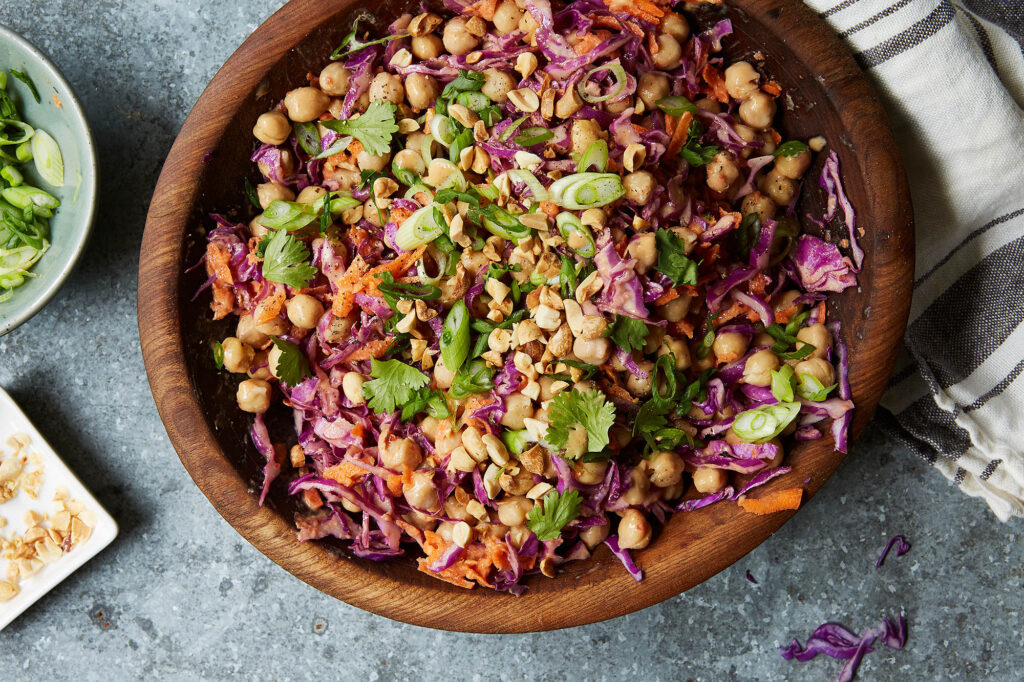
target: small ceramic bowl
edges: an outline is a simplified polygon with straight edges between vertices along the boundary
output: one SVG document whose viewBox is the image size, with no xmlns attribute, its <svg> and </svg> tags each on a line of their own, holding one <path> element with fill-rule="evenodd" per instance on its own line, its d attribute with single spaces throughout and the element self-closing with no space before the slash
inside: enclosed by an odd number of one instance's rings
<svg viewBox="0 0 1024 682">
<path fill-rule="evenodd" d="M 24 167 L 26 182 L 56 195 L 62 204 L 50 220 L 51 246 L 30 271 L 36 276 L 25 279 L 25 283 L 13 290 L 13 294 L 6 302 L 0 303 L 0 336 L 13 330 L 45 306 L 60 288 L 74 267 L 85 248 L 95 212 L 98 175 L 94 145 L 88 124 L 80 103 L 60 71 L 36 48 L 6 27 L 0 25 L 0 69 L 14 69 L 26 73 L 37 87 L 41 100 L 37 104 L 24 84 L 14 78 L 8 78 L 8 88 L 16 93 L 19 109 L 24 120 L 32 126 L 46 130 L 59 143 L 64 163 L 65 186 L 56 189 L 40 180 L 31 162 Z"/>
</svg>

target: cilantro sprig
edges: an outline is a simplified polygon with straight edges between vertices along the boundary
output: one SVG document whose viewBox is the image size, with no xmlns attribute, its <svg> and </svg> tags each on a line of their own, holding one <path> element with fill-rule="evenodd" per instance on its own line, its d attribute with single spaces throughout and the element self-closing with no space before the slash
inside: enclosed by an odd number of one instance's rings
<svg viewBox="0 0 1024 682">
<path fill-rule="evenodd" d="M 705 133 L 704 126 L 695 120 L 690 123 L 687 140 L 680 151 L 680 154 L 687 163 L 695 167 L 707 165 L 721 149 L 717 145 L 702 145 L 698 139 Z"/>
<path fill-rule="evenodd" d="M 410 403 L 416 395 L 417 391 L 429 383 L 428 377 L 419 370 L 398 360 L 381 361 L 374 359 L 371 362 L 371 380 L 363 383 L 363 396 L 367 399 L 370 409 L 377 414 L 394 412 L 398 406 Z"/>
<path fill-rule="evenodd" d="M 580 427 L 586 430 L 587 441 L 584 452 L 566 454 L 571 458 L 577 458 L 586 452 L 599 452 L 609 444 L 609 430 L 615 421 L 615 407 L 607 401 L 601 392 L 592 389 L 580 392 L 576 390 L 562 392 L 552 400 L 549 413 L 550 423 L 546 438 L 551 445 L 560 450 L 566 449 L 570 439 L 570 431 Z"/>
<path fill-rule="evenodd" d="M 809 150 L 808 145 L 803 142 L 796 140 L 790 140 L 779 145 L 773 153 L 773 156 L 780 157 L 780 156 L 793 157 L 800 155 L 800 154 Z"/>
<path fill-rule="evenodd" d="M 271 340 L 280 354 L 277 360 L 275 371 L 276 376 L 288 387 L 295 387 L 305 379 L 313 376 L 308 360 L 304 352 L 294 343 L 272 336 Z"/>
<path fill-rule="evenodd" d="M 358 27 L 361 20 L 368 19 L 372 21 L 372 17 L 367 14 L 362 14 L 353 22 L 352 29 L 343 39 L 341 44 L 334 50 L 330 56 L 331 60 L 336 61 L 346 56 L 370 46 L 381 44 L 409 36 L 405 33 L 401 33 L 389 35 L 370 41 L 363 41 L 358 38 Z"/>
<path fill-rule="evenodd" d="M 328 120 L 320 122 L 323 126 L 340 134 L 353 136 L 360 141 L 367 153 L 376 156 L 384 155 L 389 151 L 393 134 L 398 132 L 398 127 L 396 121 L 396 106 L 392 103 L 380 100 L 376 100 L 369 105 L 365 112 L 357 118 L 353 118 L 345 120 Z"/>
<path fill-rule="evenodd" d="M 550 492 L 538 501 L 528 514 L 526 525 L 537 537 L 541 541 L 553 540 L 558 538 L 563 528 L 577 517 L 582 503 L 582 498 L 576 489 L 569 489 L 560 494 L 555 491 Z"/>
<path fill-rule="evenodd" d="M 623 348 L 628 352 L 642 348 L 646 345 L 648 333 L 647 325 L 641 320 L 621 315 L 617 315 L 614 321 L 605 334 L 617 346 Z"/>
<path fill-rule="evenodd" d="M 765 328 L 765 332 L 769 334 L 777 342 L 771 346 L 772 352 L 784 359 L 800 360 L 805 358 L 815 351 L 815 346 L 798 339 L 796 335 L 809 315 L 809 312 L 805 311 L 793 317 L 789 322 L 784 325 L 776 323 Z M 799 347 L 795 350 L 789 351 L 789 347 L 799 342 Z"/>
<path fill-rule="evenodd" d="M 673 231 L 662 229 L 655 233 L 656 246 L 658 251 L 658 259 L 654 268 L 671 279 L 675 285 L 697 285 L 699 262 L 690 259 L 686 254 L 686 242 Z"/>
<path fill-rule="evenodd" d="M 265 236 L 257 246 L 263 248 L 262 274 L 266 280 L 282 283 L 295 288 L 305 287 L 317 274 L 317 269 L 306 262 L 311 254 L 303 243 L 284 229 L 276 231 L 269 239 Z"/>
</svg>

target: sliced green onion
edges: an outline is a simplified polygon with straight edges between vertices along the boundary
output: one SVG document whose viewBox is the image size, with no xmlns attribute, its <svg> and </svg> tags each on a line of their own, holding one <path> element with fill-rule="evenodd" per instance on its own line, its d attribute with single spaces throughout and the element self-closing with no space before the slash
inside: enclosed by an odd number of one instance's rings
<svg viewBox="0 0 1024 682">
<path fill-rule="evenodd" d="M 224 350 L 223 346 L 220 342 L 214 341 L 212 344 L 212 352 L 215 366 L 218 370 L 222 370 L 224 367 Z"/>
<path fill-rule="evenodd" d="M 436 300 L 440 298 L 441 292 L 439 288 L 433 285 L 418 283 L 386 282 L 382 282 L 376 286 L 380 292 L 395 298 L 400 298 L 424 300 Z"/>
<path fill-rule="evenodd" d="M 476 188 L 480 195 L 492 202 L 498 200 L 499 193 L 496 187 L 492 184 L 485 184 L 487 185 L 479 186 Z"/>
<path fill-rule="evenodd" d="M 59 187 L 64 186 L 64 165 L 60 148 L 54 138 L 42 129 L 37 129 L 31 140 L 31 146 L 36 170 L 44 180 L 52 186 Z"/>
<path fill-rule="evenodd" d="M 771 394 L 781 403 L 792 402 L 794 399 L 794 393 L 792 383 L 794 372 L 791 366 L 787 365 L 783 365 L 780 369 L 771 371 Z"/>
<path fill-rule="evenodd" d="M 16 149 L 16 158 L 18 162 L 26 163 L 32 160 L 33 156 L 32 152 L 31 141 L 20 144 Z"/>
<path fill-rule="evenodd" d="M 36 206 L 45 208 L 54 209 L 60 206 L 60 201 L 52 195 L 42 190 L 26 185 L 7 188 L 0 192 L 0 196 L 12 205 L 20 209 L 30 208 Z"/>
<path fill-rule="evenodd" d="M 482 360 L 473 360 L 461 371 L 457 372 L 448 393 L 453 399 L 460 400 L 471 394 L 485 392 L 493 388 L 493 371 Z M 484 349 L 488 340 L 484 336 Z"/>
<path fill-rule="evenodd" d="M 675 373 L 675 366 L 676 360 L 674 354 L 669 353 L 658 357 L 650 373 L 650 382 L 652 393 L 651 400 L 658 409 L 667 409 L 674 406 L 674 400 L 677 390 L 677 385 Z M 660 389 L 663 384 L 665 388 L 664 392 Z M 659 380 L 659 375 L 663 376 L 664 380 Z"/>
<path fill-rule="evenodd" d="M 442 190 L 451 188 L 459 192 L 465 192 L 468 187 L 468 182 L 460 169 L 455 164 L 448 160 L 444 159 L 435 159 L 430 162 L 432 166 L 438 165 L 442 167 L 447 168 L 449 172 L 447 176 L 435 189 L 439 192 Z"/>
<path fill-rule="evenodd" d="M 469 353 L 470 331 L 470 319 L 469 312 L 464 301 L 460 298 L 451 308 L 444 322 L 440 339 L 440 353 L 446 369 L 454 374 L 460 370 Z"/>
<path fill-rule="evenodd" d="M 350 136 L 344 136 L 339 138 L 331 145 L 327 149 L 315 154 L 314 159 L 322 159 L 327 158 L 335 154 L 345 151 L 351 143 L 353 138 Z"/>
<path fill-rule="evenodd" d="M 577 172 L 581 173 L 593 170 L 597 172 L 602 173 L 607 170 L 609 158 L 609 151 L 607 142 L 603 140 L 598 140 L 590 144 L 577 163 Z"/>
<path fill-rule="evenodd" d="M 20 171 L 15 167 L 11 165 L 7 165 L 0 169 L 0 176 L 12 186 L 16 186 L 21 185 L 24 179 Z"/>
<path fill-rule="evenodd" d="M 577 91 L 582 99 L 589 103 L 601 103 L 619 97 L 625 89 L 628 81 L 628 77 L 625 70 L 617 60 L 594 68 L 584 75 L 577 84 Z M 585 86 L 593 75 L 604 72 L 607 71 L 615 78 L 615 85 L 610 93 L 600 96 L 593 96 L 587 92 Z"/>
<path fill-rule="evenodd" d="M 561 235 L 568 245 L 579 255 L 590 259 L 596 255 L 597 247 L 591 230 L 582 224 L 581 219 L 574 214 L 563 211 L 556 216 L 556 223 Z"/>
<path fill-rule="evenodd" d="M 417 272 L 421 283 L 432 285 L 437 285 L 446 274 L 448 269 L 449 259 L 449 254 L 440 249 L 431 246 L 425 251 L 424 256 L 417 264 Z M 430 275 L 427 270 L 427 257 L 429 255 L 437 269 L 437 275 Z"/>
<path fill-rule="evenodd" d="M 493 234 L 502 238 L 517 241 L 529 236 L 530 230 L 513 215 L 504 209 L 492 204 L 486 207 L 482 221 L 484 228 Z"/>
<path fill-rule="evenodd" d="M 439 224 L 435 216 L 435 205 L 431 204 L 417 210 L 402 222 L 395 235 L 395 242 L 398 247 L 407 251 L 417 248 L 432 241 L 446 232 L 447 226 Z"/>
<path fill-rule="evenodd" d="M 30 76 L 26 73 L 14 69 L 10 69 L 10 73 L 16 78 L 24 83 L 28 88 L 34 99 L 37 103 L 41 103 L 41 98 L 37 88 Z"/>
<path fill-rule="evenodd" d="M 789 254 L 795 246 L 798 235 L 799 236 L 801 229 L 799 222 L 791 216 L 783 216 L 778 219 L 771 249 L 771 255 L 769 266 L 773 266 L 783 261 Z"/>
<path fill-rule="evenodd" d="M 779 435 L 798 415 L 801 407 L 800 403 L 794 402 L 787 402 L 774 405 L 767 405 L 742 412 L 737 416 L 731 428 L 735 435 L 745 442 L 756 443 L 766 442 Z"/>
<path fill-rule="evenodd" d="M 447 149 L 455 139 L 455 132 L 451 119 L 445 116 L 434 116 L 430 125 L 430 130 L 432 138 Z"/>
<path fill-rule="evenodd" d="M 472 130 L 467 129 L 455 136 L 449 149 L 449 160 L 453 163 L 457 164 L 460 160 L 462 151 L 467 148 L 472 147 L 474 142 L 474 135 Z"/>
<path fill-rule="evenodd" d="M 514 142 L 522 146 L 527 147 L 543 143 L 553 138 L 555 133 L 547 129 L 537 126 L 532 126 L 524 129 L 520 134 L 513 138 Z"/>
<path fill-rule="evenodd" d="M 791 140 L 780 144 L 772 154 L 777 157 L 781 156 L 790 157 L 794 157 L 809 150 L 808 145 L 798 140 Z"/>
<path fill-rule="evenodd" d="M 321 153 L 321 137 L 316 124 L 311 122 L 292 122 L 293 130 L 302 149 L 311 156 L 315 156 Z"/>
<path fill-rule="evenodd" d="M 318 213 L 313 205 L 273 199 L 256 222 L 265 227 L 276 230 L 283 229 L 289 231 L 294 231 L 305 227 L 316 220 Z"/>
<path fill-rule="evenodd" d="M 836 388 L 836 384 L 826 387 L 815 377 L 806 373 L 799 374 L 800 382 L 797 387 L 797 394 L 802 398 L 815 402 L 819 402 L 825 400 L 830 392 Z"/>
<path fill-rule="evenodd" d="M 515 121 L 499 135 L 499 140 L 503 142 L 508 141 L 519 127 L 519 126 L 530 118 L 529 114 L 524 116 Z"/>
<path fill-rule="evenodd" d="M 36 132 L 33 127 L 21 121 L 13 119 L 0 119 L 0 145 L 10 145 L 14 144 L 19 145 L 31 139 Z"/>
<path fill-rule="evenodd" d="M 671 116 L 680 117 L 687 112 L 696 115 L 699 110 L 695 104 L 685 97 L 681 96 L 670 96 L 657 100 L 656 105 L 663 111 Z"/>
<path fill-rule="evenodd" d="M 418 194 L 422 192 L 425 193 L 432 198 L 434 197 L 434 190 L 421 181 L 416 184 L 410 186 L 403 197 L 407 199 L 413 199 L 417 193 Z"/>
<path fill-rule="evenodd" d="M 505 172 L 511 180 L 519 181 L 526 185 L 530 191 L 531 195 L 537 202 L 546 201 L 549 199 L 549 191 L 543 186 L 538 178 L 530 171 L 523 169 L 513 169 Z"/>
<path fill-rule="evenodd" d="M 607 205 L 623 196 L 625 191 L 619 175 L 611 173 L 592 173 L 588 172 L 570 175 L 557 180 L 549 189 L 551 200 L 558 205 L 568 209 L 579 210 Z"/>
<path fill-rule="evenodd" d="M 456 96 L 455 101 L 475 112 L 479 112 L 492 104 L 490 99 L 485 95 L 480 92 L 462 92 Z"/>
<path fill-rule="evenodd" d="M 501 438 L 508 451 L 514 454 L 519 455 L 526 449 L 526 445 L 530 442 L 530 437 L 527 429 L 517 430 L 510 430 L 504 429 L 501 434 Z"/>
</svg>

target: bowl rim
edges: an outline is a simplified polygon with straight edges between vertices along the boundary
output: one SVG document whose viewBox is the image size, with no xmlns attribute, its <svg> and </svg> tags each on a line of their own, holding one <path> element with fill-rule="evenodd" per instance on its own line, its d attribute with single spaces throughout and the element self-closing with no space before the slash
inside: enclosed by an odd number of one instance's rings
<svg viewBox="0 0 1024 682">
<path fill-rule="evenodd" d="M 330 18 L 360 5 L 362 0 L 291 0 L 256 30 L 222 66 L 194 106 L 166 159 L 150 208 L 140 256 L 138 311 L 141 347 L 156 405 L 175 449 L 193 480 L 232 527 L 273 561 L 312 586 L 359 608 L 407 623 L 447 630 L 484 633 L 534 632 L 586 624 L 630 613 L 670 598 L 720 572 L 760 544 L 796 512 L 744 517 L 742 528 L 717 527 L 674 551 L 688 562 L 697 554 L 708 559 L 683 575 L 661 562 L 648 562 L 644 583 L 624 597 L 634 584 L 624 570 L 590 587 L 584 572 L 555 599 L 541 588 L 517 599 L 489 590 L 457 590 L 437 580 L 430 587 L 404 582 L 357 561 L 339 560 L 319 543 L 298 543 L 292 525 L 269 507 L 259 507 L 220 446 L 202 410 L 187 370 L 179 313 L 179 285 L 186 233 L 199 193 L 197 169 L 222 136 L 237 109 L 271 70 L 301 39 Z M 850 439 L 862 431 L 876 406 L 894 362 L 909 311 L 914 258 L 912 216 L 907 183 L 886 117 L 872 88 L 834 32 L 799 0 L 735 0 L 732 5 L 766 25 L 772 20 L 789 29 L 787 45 L 807 65 L 828 61 L 829 101 L 856 101 L 857 107 L 836 108 L 850 147 L 857 149 L 861 173 L 872 163 L 886 172 L 877 182 L 887 187 L 887 193 L 869 190 L 874 212 L 892 218 L 885 286 L 891 307 L 879 315 L 891 324 L 877 334 L 883 352 L 864 380 L 867 395 L 859 397 Z M 843 456 L 823 447 L 825 439 L 805 443 L 808 465 L 793 475 L 809 470 L 816 475 L 804 485 L 806 502 L 841 463 Z M 702 510 L 715 523 L 727 515 L 716 505 Z M 821 70 L 810 69 L 820 79 Z"/>
<path fill-rule="evenodd" d="M 11 317 L 0 321 L 0 337 L 11 332 L 44 308 L 54 297 L 74 270 L 85 251 L 88 240 L 91 234 L 96 212 L 99 181 L 98 164 L 92 131 L 79 99 L 68 81 L 58 67 L 38 48 L 8 26 L 0 24 L 0 39 L 12 42 L 34 58 L 42 67 L 50 72 L 50 78 L 62 87 L 66 96 L 61 97 L 62 108 L 72 113 L 81 123 L 85 133 L 84 144 L 86 152 L 82 167 L 83 178 L 89 173 L 93 179 L 92 190 L 86 198 L 88 204 L 78 237 L 71 245 L 70 256 L 62 269 L 49 285 L 28 305 L 16 311 Z"/>
</svg>

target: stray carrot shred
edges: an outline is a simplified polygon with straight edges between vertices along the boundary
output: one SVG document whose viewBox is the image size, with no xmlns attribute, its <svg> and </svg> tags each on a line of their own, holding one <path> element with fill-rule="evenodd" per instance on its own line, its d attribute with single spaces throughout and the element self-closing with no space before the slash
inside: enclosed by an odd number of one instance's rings
<svg viewBox="0 0 1024 682">
<path fill-rule="evenodd" d="M 463 14 L 473 15 L 478 16 L 488 21 L 492 21 L 500 0 L 478 0 L 478 1 L 466 7 L 462 10 Z"/>
<path fill-rule="evenodd" d="M 368 472 L 350 462 L 344 462 L 328 467 L 323 470 L 323 477 L 331 479 L 345 486 L 352 486 L 357 481 L 366 475 Z"/>
<path fill-rule="evenodd" d="M 779 83 L 773 80 L 771 80 L 761 86 L 761 89 L 769 94 L 777 97 L 782 94 L 782 89 Z"/>
<path fill-rule="evenodd" d="M 664 9 L 650 0 L 604 0 L 605 5 L 614 12 L 628 14 L 652 23 L 659 24 L 661 19 L 665 16 L 666 12 Z"/>
<path fill-rule="evenodd" d="M 680 295 L 677 289 L 673 288 L 668 290 L 658 298 L 653 301 L 653 305 L 657 306 L 662 305 L 671 301 L 679 297 Z"/>
<path fill-rule="evenodd" d="M 217 279 L 222 283 L 228 285 L 233 284 L 233 276 L 230 267 L 230 262 L 231 256 L 227 249 L 214 242 L 210 242 L 207 246 L 206 258 L 207 270 L 212 274 L 216 275 Z"/>
<path fill-rule="evenodd" d="M 576 54 L 581 56 L 588 53 L 601 43 L 600 37 L 592 33 L 586 33 L 578 42 L 573 45 L 573 49 Z"/>
<path fill-rule="evenodd" d="M 679 118 L 675 125 L 667 150 L 668 156 L 673 156 L 678 153 L 685 143 L 688 136 L 693 117 L 691 112 L 687 111 Z"/>
<path fill-rule="evenodd" d="M 279 316 L 286 300 L 286 296 L 283 288 L 275 286 L 275 290 L 272 294 L 262 300 L 256 307 L 253 314 L 254 322 L 257 325 L 263 324 L 272 320 Z M 262 286 L 274 286 L 266 281 Z"/>
<path fill-rule="evenodd" d="M 817 306 L 818 315 L 817 313 L 818 324 L 824 324 L 826 320 L 826 307 L 824 301 L 820 301 Z"/>
<path fill-rule="evenodd" d="M 539 205 L 542 212 L 549 217 L 554 218 L 560 211 L 558 205 L 553 202 L 547 201 L 542 201 Z"/>
<path fill-rule="evenodd" d="M 391 343 L 391 339 L 379 339 L 370 341 L 349 355 L 345 360 L 351 362 L 365 360 L 372 358 L 380 359 L 388 349 Z"/>
<path fill-rule="evenodd" d="M 765 515 L 787 510 L 794 510 L 799 508 L 802 500 L 803 489 L 798 487 L 775 491 L 761 498 L 747 498 L 738 501 L 739 506 L 749 513 L 760 515 Z"/>
<path fill-rule="evenodd" d="M 688 338 L 692 339 L 695 329 L 693 323 L 685 319 L 668 324 L 668 329 L 674 337 L 685 336 Z"/>
<path fill-rule="evenodd" d="M 211 309 L 214 314 L 214 320 L 222 319 L 234 311 L 235 305 L 235 298 L 232 288 L 216 280 L 212 285 L 213 299 L 211 303 Z"/>
<path fill-rule="evenodd" d="M 311 510 L 315 511 L 323 507 L 323 500 L 318 490 L 314 488 L 308 488 L 303 491 L 303 499 L 305 503 Z"/>
<path fill-rule="evenodd" d="M 386 482 L 388 490 L 392 497 L 397 497 L 402 494 L 403 486 L 402 476 L 396 474 L 388 477 Z"/>
<path fill-rule="evenodd" d="M 56 93 L 52 93 L 52 99 L 55 107 L 59 108 L 63 108 L 63 106 L 62 102 Z"/>
<path fill-rule="evenodd" d="M 709 64 L 702 68 L 701 75 L 709 87 L 709 94 L 716 100 L 723 103 L 728 103 L 729 97 L 724 81 L 721 74 L 716 68 Z"/>
</svg>

